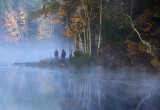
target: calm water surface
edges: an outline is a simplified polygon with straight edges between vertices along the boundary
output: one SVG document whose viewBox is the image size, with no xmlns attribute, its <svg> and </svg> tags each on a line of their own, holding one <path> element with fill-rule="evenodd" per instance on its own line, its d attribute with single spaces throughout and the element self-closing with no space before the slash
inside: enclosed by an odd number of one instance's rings
<svg viewBox="0 0 160 110">
<path fill-rule="evenodd" d="M 152 76 L 145 74 L 140 75 L 136 73 L 135 74 L 126 72 L 120 72 L 122 73 L 117 72 L 111 73 L 112 72 L 104 73 L 98 73 L 91 71 L 84 73 L 77 73 L 71 72 L 65 69 L 53 68 L 45 68 L 19 67 L 0 67 L 0 110 L 160 110 L 160 80 L 159 76 Z"/>
</svg>

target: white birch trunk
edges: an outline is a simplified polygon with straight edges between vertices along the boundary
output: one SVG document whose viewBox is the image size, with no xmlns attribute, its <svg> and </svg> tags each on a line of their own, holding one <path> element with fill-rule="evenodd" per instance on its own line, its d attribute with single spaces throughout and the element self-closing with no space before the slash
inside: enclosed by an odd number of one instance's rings
<svg viewBox="0 0 160 110">
<path fill-rule="evenodd" d="M 101 42 L 102 32 L 102 0 L 100 0 L 100 16 L 99 20 L 100 18 L 99 25 L 99 30 L 98 43 L 97 55 L 99 55 L 100 51 Z"/>
</svg>

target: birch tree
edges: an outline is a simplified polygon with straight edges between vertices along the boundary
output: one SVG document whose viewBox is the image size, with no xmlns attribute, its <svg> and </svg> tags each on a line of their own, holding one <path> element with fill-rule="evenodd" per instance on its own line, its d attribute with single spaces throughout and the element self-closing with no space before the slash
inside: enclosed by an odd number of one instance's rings
<svg viewBox="0 0 160 110">
<path fill-rule="evenodd" d="M 153 55 L 153 53 L 152 49 L 151 44 L 143 39 L 141 34 L 138 30 L 134 23 L 134 19 L 133 21 L 132 16 L 133 10 L 134 6 L 133 8 L 134 4 L 134 0 L 127 1 L 123 0 L 125 1 L 121 1 L 117 0 L 117 4 L 118 4 L 121 11 L 129 20 L 130 24 L 134 31 L 138 36 L 139 40 L 145 45 L 148 53 L 152 55 Z M 129 3 L 129 7 L 128 5 Z"/>
<path fill-rule="evenodd" d="M 50 19 L 43 16 L 38 18 L 37 19 L 36 21 L 38 25 L 38 33 L 36 37 L 38 39 L 40 39 L 51 38 L 52 34 L 52 31 L 50 26 L 51 24 L 51 20 Z"/>
<path fill-rule="evenodd" d="M 100 51 L 101 41 L 102 35 L 102 31 L 101 33 L 102 29 L 102 8 L 103 10 L 102 4 L 102 0 L 100 0 L 99 11 L 100 9 L 99 20 L 99 31 L 98 44 L 97 51 L 97 55 L 99 55 Z"/>
</svg>

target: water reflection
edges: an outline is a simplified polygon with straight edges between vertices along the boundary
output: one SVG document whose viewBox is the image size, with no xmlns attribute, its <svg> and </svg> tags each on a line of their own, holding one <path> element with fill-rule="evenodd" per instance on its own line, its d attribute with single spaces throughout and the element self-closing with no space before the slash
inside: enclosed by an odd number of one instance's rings
<svg viewBox="0 0 160 110">
<path fill-rule="evenodd" d="M 158 110 L 160 107 L 160 96 L 159 92 L 158 92 L 160 88 L 159 83 L 159 77 L 152 77 L 146 74 L 142 76 L 141 75 L 129 74 L 120 73 L 120 74 L 115 73 L 111 73 L 103 74 L 101 73 L 97 74 L 92 72 L 86 73 L 72 73 L 66 70 L 62 70 L 57 68 L 48 69 L 44 69 L 27 67 L 0 67 L 0 109 L 3 110 L 140 110 Z"/>
</svg>

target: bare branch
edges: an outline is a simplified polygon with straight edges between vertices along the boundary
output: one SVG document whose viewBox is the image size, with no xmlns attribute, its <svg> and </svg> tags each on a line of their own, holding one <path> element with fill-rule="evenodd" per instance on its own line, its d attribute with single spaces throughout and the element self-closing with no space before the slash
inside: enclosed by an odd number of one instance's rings
<svg viewBox="0 0 160 110">
<path fill-rule="evenodd" d="M 142 38 L 140 33 L 139 32 L 136 28 L 130 15 L 129 15 L 125 13 L 124 14 L 129 18 L 130 22 L 130 23 L 133 29 L 137 34 L 142 43 L 146 46 L 147 50 L 147 52 L 151 54 L 152 55 L 153 55 L 152 48 L 150 44 L 150 43 L 147 42 L 142 39 L 144 38 Z"/>
</svg>

